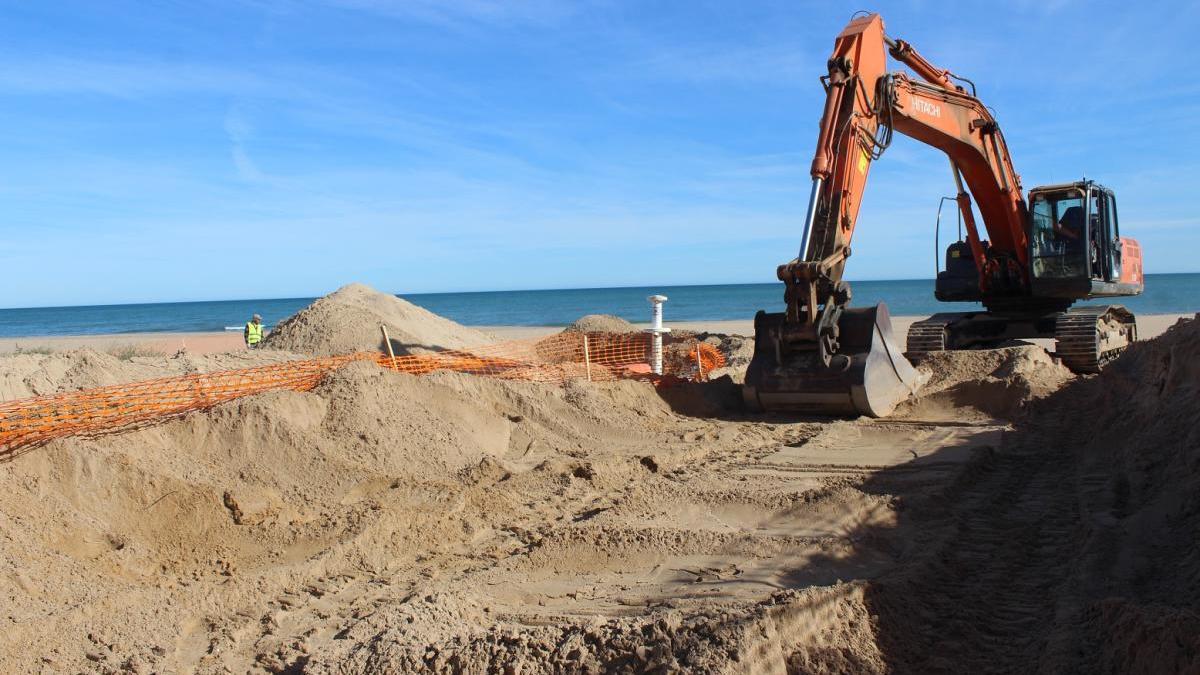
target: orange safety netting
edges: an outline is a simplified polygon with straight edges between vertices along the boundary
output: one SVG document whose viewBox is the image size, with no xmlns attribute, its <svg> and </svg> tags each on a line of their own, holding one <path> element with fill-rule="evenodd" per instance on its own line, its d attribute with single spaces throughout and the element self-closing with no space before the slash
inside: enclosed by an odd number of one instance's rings
<svg viewBox="0 0 1200 675">
<path fill-rule="evenodd" d="M 58 438 L 115 432 L 209 408 L 241 397 L 273 390 L 311 391 L 326 374 L 349 363 L 366 360 L 392 370 L 417 375 L 444 370 L 516 380 L 558 383 L 573 379 L 604 381 L 634 377 L 651 378 L 648 362 L 651 337 L 647 334 L 564 333 L 538 340 L 511 342 L 470 349 L 398 355 L 370 352 L 286 362 L 252 368 L 170 377 L 0 403 L 0 459 L 10 458 L 18 452 Z M 664 341 L 663 367 L 666 377 L 701 380 L 712 370 L 724 365 L 724 358 L 712 345 L 667 337 Z"/>
</svg>

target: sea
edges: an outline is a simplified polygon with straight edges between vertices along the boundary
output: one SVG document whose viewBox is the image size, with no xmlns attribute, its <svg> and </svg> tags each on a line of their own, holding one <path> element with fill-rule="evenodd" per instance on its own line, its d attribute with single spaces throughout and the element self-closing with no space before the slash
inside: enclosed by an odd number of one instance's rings
<svg viewBox="0 0 1200 675">
<path fill-rule="evenodd" d="M 634 322 L 650 321 L 649 295 L 660 294 L 669 297 L 664 307 L 665 321 L 750 320 L 757 310 L 780 311 L 784 305 L 782 283 L 765 284 L 703 285 L 409 294 L 399 296 L 465 325 L 494 326 L 564 326 L 585 314 L 613 314 Z M 13 337 L 239 330 L 253 313 L 261 314 L 268 328 L 312 302 L 314 298 L 264 299 L 6 309 L 0 309 L 0 337 Z M 940 303 L 933 297 L 933 280 L 852 281 L 853 307 L 885 302 L 893 316 L 926 316 L 941 311 L 968 311 L 979 306 L 972 303 Z M 1200 311 L 1200 273 L 1146 275 L 1143 295 L 1112 300 L 1138 314 L 1188 314 Z"/>
</svg>

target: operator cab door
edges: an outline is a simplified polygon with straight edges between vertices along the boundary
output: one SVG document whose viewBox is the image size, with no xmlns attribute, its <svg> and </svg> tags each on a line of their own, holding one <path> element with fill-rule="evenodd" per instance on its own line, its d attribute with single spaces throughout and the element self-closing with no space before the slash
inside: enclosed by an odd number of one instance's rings
<svg viewBox="0 0 1200 675">
<path fill-rule="evenodd" d="M 1097 282 L 1116 283 L 1120 281 L 1121 271 L 1121 248 L 1115 199 L 1111 190 L 1094 184 L 1090 189 L 1088 202 L 1090 214 L 1088 219 L 1089 229 L 1089 271 L 1092 279 Z M 1105 286 L 1094 284 L 1094 292 L 1101 293 L 1109 289 Z"/>
<path fill-rule="evenodd" d="M 1111 252 L 1111 245 L 1117 243 L 1113 232 L 1115 221 L 1112 204 L 1110 204 L 1111 193 L 1101 186 L 1090 185 L 1086 201 L 1087 212 L 1085 242 L 1088 275 L 1095 282 L 1110 282 L 1119 277 L 1119 268 L 1116 276 L 1113 275 L 1113 262 Z"/>
<path fill-rule="evenodd" d="M 1089 213 L 1087 238 L 1088 242 L 1088 273 L 1090 277 L 1090 297 L 1100 297 L 1129 294 L 1121 287 L 1122 254 L 1115 196 L 1111 190 L 1103 186 L 1093 183 L 1088 186 L 1087 208 Z"/>
<path fill-rule="evenodd" d="M 1115 198 L 1114 194 L 1108 190 L 1102 190 L 1100 204 L 1101 217 L 1099 222 L 1103 224 L 1103 245 L 1100 256 L 1105 262 L 1105 280 L 1111 282 L 1119 282 L 1121 275 L 1121 247 Z"/>
</svg>

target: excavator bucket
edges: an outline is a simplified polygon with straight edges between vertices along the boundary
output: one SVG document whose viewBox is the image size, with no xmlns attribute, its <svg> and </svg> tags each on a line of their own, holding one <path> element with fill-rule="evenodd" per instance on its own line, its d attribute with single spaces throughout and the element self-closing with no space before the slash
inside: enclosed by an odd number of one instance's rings
<svg viewBox="0 0 1200 675">
<path fill-rule="evenodd" d="M 748 409 L 826 415 L 883 417 L 889 415 L 898 404 L 914 393 L 921 383 L 919 375 L 894 341 L 889 314 L 885 304 L 881 303 L 873 307 L 844 310 L 839 322 L 839 353 L 846 358 L 835 357 L 831 366 L 823 365 L 815 344 L 789 344 L 785 338 L 785 314 L 770 314 L 760 311 L 755 318 L 755 352 L 747 370 L 743 391 Z"/>
</svg>

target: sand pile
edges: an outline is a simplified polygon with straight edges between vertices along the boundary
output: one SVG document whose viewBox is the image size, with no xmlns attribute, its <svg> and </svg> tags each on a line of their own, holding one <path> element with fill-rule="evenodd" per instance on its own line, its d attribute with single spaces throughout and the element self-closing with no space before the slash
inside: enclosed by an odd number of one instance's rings
<svg viewBox="0 0 1200 675">
<path fill-rule="evenodd" d="M 0 401 L 31 397 L 177 375 L 252 367 L 294 359 L 301 356 L 287 352 L 247 351 L 202 355 L 182 354 L 174 357 L 162 356 L 138 356 L 122 359 L 107 353 L 85 348 L 76 350 L 46 354 L 21 354 L 0 356 Z"/>
<path fill-rule="evenodd" d="M 1159 339 L 1136 346 L 1098 378 L 1074 378 L 1040 348 L 1019 348 L 935 355 L 923 364 L 932 377 L 926 398 L 1014 415 L 1014 428 L 1005 434 L 968 414 L 941 428 L 926 419 L 835 423 L 743 466 L 721 464 L 719 487 L 692 478 L 703 460 L 658 454 L 643 464 L 649 471 L 613 500 L 575 515 L 576 524 L 531 534 L 527 553 L 474 576 L 475 586 L 429 584 L 403 604 L 388 606 L 347 628 L 346 637 L 307 662 L 312 673 L 362 669 L 473 670 L 500 662 L 535 669 L 845 672 L 1001 672 L 1029 670 L 1099 672 L 1189 672 L 1200 668 L 1200 556 L 1192 544 L 1200 535 L 1200 344 L 1200 321 L 1183 323 Z M 808 492 L 777 494 L 772 488 L 844 463 L 852 472 L 892 454 L 914 456 L 859 482 L 835 471 Z M 612 471 L 590 457 L 573 472 L 573 482 L 599 489 Z M 647 586 L 691 576 L 694 590 L 674 586 L 647 598 Z M 762 596 L 738 590 L 742 584 L 800 588 Z M 822 522 L 850 535 L 853 545 L 818 536 Z M 719 448 L 725 426 L 694 439 Z M 611 424 L 627 413 L 606 399 L 591 409 L 618 411 Z M 781 568 L 754 564 L 775 555 L 790 561 Z M 740 434 L 771 433 L 760 423 L 742 428 Z M 792 528 L 815 527 L 802 537 L 781 536 Z M 837 584 L 847 574 L 872 581 Z M 802 548 L 819 540 L 820 555 Z"/>
<path fill-rule="evenodd" d="M 296 314 L 279 323 L 265 339 L 265 345 L 271 348 L 317 355 L 329 355 L 384 349 L 380 327 L 386 325 L 396 353 L 402 354 L 474 347 L 495 342 L 493 338 L 482 332 L 463 326 L 390 294 L 380 292 L 362 284 L 351 284 L 317 300 Z"/>
<path fill-rule="evenodd" d="M 1195 545 L 1200 533 L 1200 320 L 1184 319 L 1158 338 L 1131 346 L 1124 355 L 1081 390 L 1075 404 L 1063 411 L 1046 410 L 1043 414 L 1073 431 L 1065 436 L 1075 444 L 1081 474 L 1092 477 L 1084 492 L 1084 506 L 1089 512 L 1086 546 L 1081 559 L 1099 567 L 1082 578 L 1094 604 L 1084 611 L 1083 620 L 1096 648 L 1094 670 L 1113 672 L 1193 672 L 1200 669 L 1200 552 Z"/>
<path fill-rule="evenodd" d="M 159 425 L 95 440 L 61 439 L 0 466 L 0 597 L 5 598 L 0 663 L 4 672 L 398 672 L 577 671 L 810 672 L 1185 671 L 1197 668 L 1200 555 L 1192 544 L 1200 534 L 1200 322 L 1188 322 L 1151 343 L 1137 345 L 1100 377 L 1072 378 L 1037 348 L 935 354 L 920 365 L 932 377 L 922 401 L 889 420 L 802 421 L 736 413 L 737 405 L 685 406 L 679 400 L 729 389 L 720 383 L 673 390 L 634 381 L 549 386 L 442 372 L 418 378 L 355 362 L 308 392 L 277 392 L 243 399 Z M 51 388 L 126 375 L 107 359 L 88 356 L 65 362 L 20 361 L 20 387 L 35 370 Z M 360 304 L 314 302 L 329 321 L 359 315 Z M 330 342 L 318 316 L 301 321 L 295 318 L 294 334 Z M 1019 412 L 1009 424 L 971 413 L 959 404 Z M 918 406 L 937 404 L 950 416 L 942 425 Z M 349 288 L 371 306 L 370 289 Z M 410 329 L 430 329 L 409 313 Z"/>
<path fill-rule="evenodd" d="M 725 358 L 725 367 L 714 370 L 710 375 L 713 380 L 727 375 L 734 382 L 740 384 L 744 381 L 745 371 L 753 357 L 754 347 L 754 337 L 701 332 L 695 335 L 696 339 L 716 347 Z"/>
<path fill-rule="evenodd" d="M 632 323 L 618 316 L 602 314 L 589 314 L 581 317 L 564 329 L 565 332 L 592 332 L 615 333 L 625 333 L 640 332 L 638 328 Z"/>
<path fill-rule="evenodd" d="M 763 602 L 743 607 L 715 606 L 688 612 L 669 609 L 645 616 L 582 620 L 563 615 L 553 626 L 497 626 L 489 615 L 489 608 L 445 595 L 427 595 L 398 607 L 387 607 L 349 629 L 345 640 L 312 658 L 304 672 L 328 674 L 351 672 L 625 672 L 636 673 L 887 672 L 874 643 L 860 585 L 845 585 L 827 589 L 777 592 Z"/>
<path fill-rule="evenodd" d="M 630 382 L 557 388 L 444 373 L 417 378 L 357 362 L 335 373 L 312 392 L 276 392 L 244 399 L 158 426 L 97 440 L 69 439 L 53 442 L 5 466 L 0 478 L 0 596 L 6 597 L 6 638 L 0 642 L 0 660 L 10 672 L 45 667 L 71 670 L 211 668 L 231 663 L 241 672 L 254 663 L 276 671 L 307 657 L 295 646 L 294 611 L 299 603 L 314 603 L 303 620 L 328 627 L 327 640 L 397 575 L 408 585 L 438 556 L 460 561 L 521 545 L 519 531 L 561 518 L 565 493 L 576 502 L 602 481 L 623 483 L 631 475 L 647 473 L 637 449 L 672 413 L 650 385 Z M 317 602 L 335 589 L 344 594 L 338 603 Z M 512 487 L 490 495 L 496 481 L 508 481 Z M 591 462 L 573 458 L 590 453 L 607 459 Z"/>
<path fill-rule="evenodd" d="M 7 400 L 100 386 L 154 377 L 161 371 L 147 364 L 122 361 L 110 355 L 89 349 L 81 349 L 69 352 L 53 354 L 25 354 L 0 357 L 0 399 Z"/>
<path fill-rule="evenodd" d="M 941 496 L 907 496 L 905 513 L 920 525 L 913 556 L 905 564 L 869 585 L 866 600 L 875 619 L 877 645 L 893 670 L 901 672 L 1200 672 L 1200 555 L 1194 543 L 1200 535 L 1200 367 L 1200 321 L 1187 320 L 1156 339 L 1136 344 L 1097 377 L 1074 378 L 1050 395 L 1033 400 L 996 447 Z"/>
<path fill-rule="evenodd" d="M 913 360 L 915 367 L 930 378 L 907 405 L 927 410 L 973 408 L 993 416 L 1010 418 L 1022 413 L 1032 401 L 1048 396 L 1074 377 L 1069 370 L 1039 346 L 1020 346 L 996 349 L 944 351 L 918 355 Z"/>
</svg>

